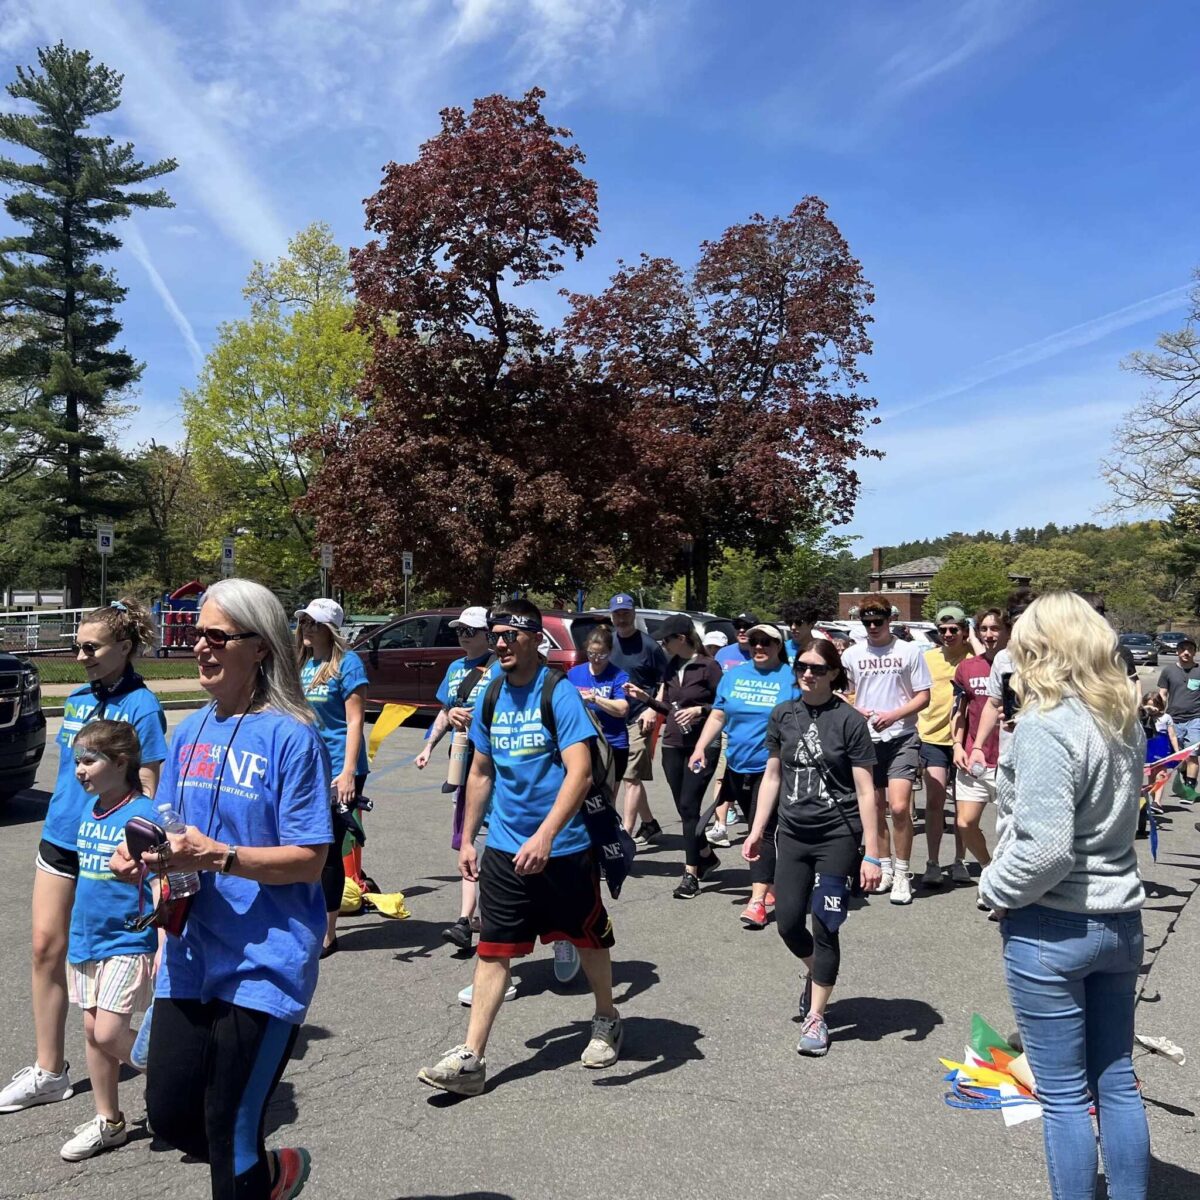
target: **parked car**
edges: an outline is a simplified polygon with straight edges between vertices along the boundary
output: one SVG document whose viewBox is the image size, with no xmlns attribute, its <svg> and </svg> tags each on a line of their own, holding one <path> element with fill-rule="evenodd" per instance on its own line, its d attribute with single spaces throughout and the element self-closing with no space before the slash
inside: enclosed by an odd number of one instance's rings
<svg viewBox="0 0 1200 1200">
<path fill-rule="evenodd" d="M 1178 651 L 1178 644 L 1191 636 L 1181 631 L 1162 631 L 1155 640 L 1156 649 L 1160 655 L 1175 656 Z"/>
<path fill-rule="evenodd" d="M 455 630 L 448 624 L 461 613 L 461 608 L 420 611 L 397 617 L 374 628 L 351 646 L 363 660 L 368 679 L 366 706 L 368 710 L 377 710 L 385 703 L 407 703 L 429 711 L 437 708 L 436 691 L 450 663 L 461 655 Z M 600 618 L 591 613 L 543 612 L 543 625 L 550 644 L 549 663 L 564 671 L 587 660 L 583 649 L 588 635 Z"/>
<path fill-rule="evenodd" d="M 1158 657 L 1154 639 L 1145 633 L 1130 632 L 1119 635 L 1119 644 L 1128 650 L 1133 660 L 1135 666 L 1148 665 L 1152 666 L 1157 665 Z"/>
<path fill-rule="evenodd" d="M 23 789 L 33 786 L 46 743 L 46 721 L 41 704 L 40 679 L 36 668 L 30 662 L 0 651 L 0 804 Z"/>
</svg>

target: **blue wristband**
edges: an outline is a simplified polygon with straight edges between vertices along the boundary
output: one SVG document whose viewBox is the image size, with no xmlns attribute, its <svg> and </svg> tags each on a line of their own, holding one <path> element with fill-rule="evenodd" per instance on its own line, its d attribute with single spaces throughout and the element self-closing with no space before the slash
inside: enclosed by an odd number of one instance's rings
<svg viewBox="0 0 1200 1200">
<path fill-rule="evenodd" d="M 875 857 L 867 855 L 863 855 L 863 861 L 877 866 L 881 866 L 881 860 Z"/>
</svg>

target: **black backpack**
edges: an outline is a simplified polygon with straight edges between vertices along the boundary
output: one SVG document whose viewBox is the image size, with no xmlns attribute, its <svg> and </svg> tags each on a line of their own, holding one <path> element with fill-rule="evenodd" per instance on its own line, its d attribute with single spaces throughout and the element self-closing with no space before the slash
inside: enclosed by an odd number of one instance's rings
<svg viewBox="0 0 1200 1200">
<path fill-rule="evenodd" d="M 594 736 L 587 738 L 591 757 L 592 783 L 590 796 L 602 790 L 606 800 L 611 803 L 615 784 L 615 765 L 611 749 L 595 715 L 585 708 L 594 729 Z M 547 729 L 554 744 L 554 760 L 561 765 L 562 760 L 557 745 L 557 729 L 552 699 L 554 690 L 560 683 L 567 682 L 566 674 L 556 669 L 548 668 L 542 686 L 540 701 L 540 713 L 543 726 Z M 500 691 L 506 681 L 502 675 L 491 681 L 482 700 L 481 714 L 482 724 L 489 734 Z"/>
</svg>

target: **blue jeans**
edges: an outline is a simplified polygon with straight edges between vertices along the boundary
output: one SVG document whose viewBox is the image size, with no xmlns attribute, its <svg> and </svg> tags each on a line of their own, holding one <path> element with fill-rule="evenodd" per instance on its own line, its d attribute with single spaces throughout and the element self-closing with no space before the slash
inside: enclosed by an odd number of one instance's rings
<svg viewBox="0 0 1200 1200">
<path fill-rule="evenodd" d="M 1095 1100 L 1109 1200 L 1142 1200 L 1146 1196 L 1150 1153 L 1147 1121 L 1132 1066 L 1135 988 L 1143 952 L 1143 933 L 1140 912 L 1095 916 L 1032 905 L 1009 913 L 1001 922 L 1006 979 L 1017 1022 L 1044 1111 L 1044 1137 L 1052 1200 L 1094 1200 L 1097 1181 L 1097 1146 L 1088 1107 Z"/>
</svg>

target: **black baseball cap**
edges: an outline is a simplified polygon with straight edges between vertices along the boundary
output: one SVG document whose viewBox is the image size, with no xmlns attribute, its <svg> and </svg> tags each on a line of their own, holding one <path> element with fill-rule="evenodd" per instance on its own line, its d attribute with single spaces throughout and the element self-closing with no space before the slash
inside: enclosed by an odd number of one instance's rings
<svg viewBox="0 0 1200 1200">
<path fill-rule="evenodd" d="M 741 626 L 747 629 L 759 624 L 759 620 L 756 615 L 750 612 L 744 612 L 733 617 L 731 621 L 735 628 Z"/>
<path fill-rule="evenodd" d="M 658 630 L 657 637 L 660 642 L 672 637 L 694 632 L 695 627 L 691 619 L 682 614 L 675 614 L 663 621 Z"/>
</svg>

